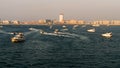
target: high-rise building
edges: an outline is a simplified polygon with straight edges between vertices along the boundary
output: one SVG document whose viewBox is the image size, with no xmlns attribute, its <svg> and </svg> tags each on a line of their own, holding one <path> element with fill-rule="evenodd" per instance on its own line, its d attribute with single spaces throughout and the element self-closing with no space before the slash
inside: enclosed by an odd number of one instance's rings
<svg viewBox="0 0 120 68">
<path fill-rule="evenodd" d="M 64 15 L 61 13 L 59 16 L 59 22 L 62 23 L 64 22 Z"/>
</svg>

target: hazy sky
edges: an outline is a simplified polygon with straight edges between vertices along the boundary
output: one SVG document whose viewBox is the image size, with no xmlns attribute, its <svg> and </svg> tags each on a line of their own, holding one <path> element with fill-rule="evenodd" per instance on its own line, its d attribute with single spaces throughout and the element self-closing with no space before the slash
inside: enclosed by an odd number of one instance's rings
<svg viewBox="0 0 120 68">
<path fill-rule="evenodd" d="M 57 19 L 58 21 L 58 16 L 61 12 L 64 13 L 64 17 L 67 21 L 68 19 L 91 20 L 113 20 L 111 19 L 117 20 L 119 19 L 120 21 L 120 0 L 0 0 L 0 18 L 3 20 L 7 19 L 8 20 L 19 20 L 26 21 L 31 20 L 48 19 Z"/>
</svg>

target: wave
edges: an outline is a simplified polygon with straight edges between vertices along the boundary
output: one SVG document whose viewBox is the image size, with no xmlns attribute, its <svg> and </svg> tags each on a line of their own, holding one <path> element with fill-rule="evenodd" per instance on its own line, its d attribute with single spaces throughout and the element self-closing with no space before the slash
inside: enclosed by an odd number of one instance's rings
<svg viewBox="0 0 120 68">
<path fill-rule="evenodd" d="M 66 32 L 62 32 L 54 33 L 50 33 L 44 32 L 43 35 L 50 35 L 55 36 L 64 37 L 75 38 L 83 40 L 89 40 L 89 38 L 87 36 L 75 34 Z"/>
<path fill-rule="evenodd" d="M 7 34 L 12 34 L 9 32 L 5 32 L 7 31 L 0 30 L 0 33 Z"/>
</svg>

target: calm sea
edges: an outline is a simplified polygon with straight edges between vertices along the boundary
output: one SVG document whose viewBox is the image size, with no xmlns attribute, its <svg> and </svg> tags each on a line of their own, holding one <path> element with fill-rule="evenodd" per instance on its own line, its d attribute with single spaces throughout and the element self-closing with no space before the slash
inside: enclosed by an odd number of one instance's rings
<svg viewBox="0 0 120 68">
<path fill-rule="evenodd" d="M 63 31 L 63 35 L 58 36 L 53 34 L 49 35 L 41 35 L 39 31 L 30 31 L 29 28 L 33 28 L 40 29 L 44 30 L 44 31 L 52 33 L 55 29 L 60 29 L 58 30 L 62 31 L 62 26 L 54 25 L 50 30 L 49 26 L 28 25 L 20 26 L 7 25 L 0 28 L 0 68 L 120 68 L 120 26 L 105 26 L 95 27 L 87 26 L 85 27 L 79 26 L 72 30 L 73 26 L 66 25 L 68 29 L 68 31 Z M 21 32 L 25 33 L 25 35 L 26 41 L 22 43 L 12 43 L 10 39 L 10 38 L 14 36 L 15 35 L 8 34 L 11 32 Z M 106 33 L 104 32 L 112 32 L 112 36 L 113 35 L 111 38 L 105 38 L 101 36 L 102 33 Z M 96 30 L 96 32 L 94 33 L 90 33 L 85 30 L 89 29 L 91 28 L 95 28 Z"/>
</svg>

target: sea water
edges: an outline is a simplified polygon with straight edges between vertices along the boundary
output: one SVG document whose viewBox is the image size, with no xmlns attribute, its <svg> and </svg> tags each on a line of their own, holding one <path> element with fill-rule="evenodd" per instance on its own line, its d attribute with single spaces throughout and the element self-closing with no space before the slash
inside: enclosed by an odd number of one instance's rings
<svg viewBox="0 0 120 68">
<path fill-rule="evenodd" d="M 44 31 L 49 33 L 53 33 L 55 29 L 59 29 L 59 32 L 62 28 L 62 26 L 58 25 L 53 25 L 52 28 L 49 28 L 49 26 L 33 25 L 9 25 L 5 25 L 1 28 L 0 29 L 0 68 L 120 68 L 120 27 L 118 26 L 103 26 L 97 27 L 87 26 L 85 27 L 79 26 L 74 29 L 71 28 L 74 27 L 70 25 L 66 25 L 68 29 L 67 31 L 61 31 L 66 34 L 64 35 L 59 36 L 52 34 L 54 35 L 48 35 L 40 34 L 40 32 L 39 30 L 44 30 Z M 19 43 L 13 43 L 12 44 L 11 39 L 14 35 L 10 34 L 10 32 L 23 32 L 25 35 L 25 42 Z M 112 32 L 112 35 L 114 35 L 110 38 L 105 38 L 101 36 L 102 33 L 106 33 L 107 32 Z M 95 28 L 96 30 L 96 32 L 92 33 L 86 32 L 88 31 L 86 30 L 91 28 Z M 30 31 L 29 28 L 33 28 L 38 29 L 38 31 Z"/>
</svg>

